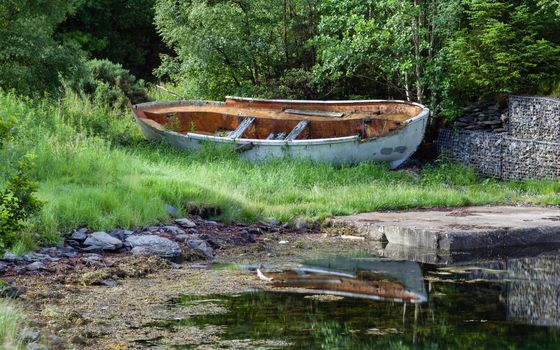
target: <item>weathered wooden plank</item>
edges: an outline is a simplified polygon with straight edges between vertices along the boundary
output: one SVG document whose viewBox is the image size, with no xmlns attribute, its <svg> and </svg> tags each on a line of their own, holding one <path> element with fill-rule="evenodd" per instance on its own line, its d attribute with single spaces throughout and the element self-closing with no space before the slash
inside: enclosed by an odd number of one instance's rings
<svg viewBox="0 0 560 350">
<path fill-rule="evenodd" d="M 255 119 L 254 117 L 248 117 L 243 120 L 235 130 L 229 133 L 229 138 L 235 139 L 240 138 L 247 129 Z"/>
<path fill-rule="evenodd" d="M 306 128 L 309 123 L 309 121 L 305 120 L 301 120 L 292 130 L 288 135 L 285 140 L 290 141 L 291 141 L 297 138 L 301 133 Z"/>
<path fill-rule="evenodd" d="M 345 114 L 341 112 L 329 111 L 309 110 L 287 109 L 282 110 L 286 113 L 300 115 L 316 116 L 325 117 L 330 117 L 341 118 Z"/>
</svg>

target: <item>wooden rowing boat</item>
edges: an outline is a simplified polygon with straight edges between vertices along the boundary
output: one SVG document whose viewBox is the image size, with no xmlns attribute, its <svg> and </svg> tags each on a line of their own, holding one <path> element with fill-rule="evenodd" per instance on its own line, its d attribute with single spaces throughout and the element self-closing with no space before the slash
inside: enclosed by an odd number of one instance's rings
<svg viewBox="0 0 560 350">
<path fill-rule="evenodd" d="M 205 143 L 233 144 L 244 158 L 256 161 L 274 157 L 289 156 L 329 162 L 336 164 L 353 163 L 369 160 L 388 162 L 392 168 L 397 167 L 412 155 L 422 141 L 430 110 L 419 104 L 403 101 L 374 100 L 356 101 L 271 100 L 233 97 L 227 97 L 225 102 L 193 101 L 143 103 L 132 106 L 136 120 L 147 139 L 162 140 L 180 148 L 192 151 L 200 150 Z"/>
</svg>

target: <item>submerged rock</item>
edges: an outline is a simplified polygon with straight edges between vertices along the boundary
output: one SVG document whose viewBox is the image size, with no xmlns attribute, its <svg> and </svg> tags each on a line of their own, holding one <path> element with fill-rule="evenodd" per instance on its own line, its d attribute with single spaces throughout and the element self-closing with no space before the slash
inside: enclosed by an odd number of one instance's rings
<svg viewBox="0 0 560 350">
<path fill-rule="evenodd" d="M 85 249 L 91 250 L 95 250 L 97 249 L 102 250 L 107 250 L 109 251 L 116 250 L 122 247 L 123 245 L 122 241 L 112 236 L 105 232 L 94 232 L 85 240 L 84 244 L 87 248 Z"/>
<path fill-rule="evenodd" d="M 126 243 L 132 247 L 132 253 L 134 254 L 158 256 L 172 261 L 181 260 L 182 256 L 182 251 L 177 243 L 166 238 L 155 235 L 137 235 L 135 236 L 131 236 L 126 239 Z"/>
</svg>

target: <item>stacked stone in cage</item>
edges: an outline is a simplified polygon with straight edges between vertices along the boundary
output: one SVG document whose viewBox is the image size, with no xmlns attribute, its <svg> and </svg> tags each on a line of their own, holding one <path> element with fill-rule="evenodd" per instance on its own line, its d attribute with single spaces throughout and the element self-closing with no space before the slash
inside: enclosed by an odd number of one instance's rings
<svg viewBox="0 0 560 350">
<path fill-rule="evenodd" d="M 512 96 L 509 103 L 510 109 L 508 134 L 499 134 L 488 132 L 462 130 L 457 132 L 447 129 L 440 132 L 438 139 L 438 151 L 442 156 L 451 160 L 464 163 L 472 166 L 483 175 L 505 179 L 523 180 L 533 178 L 545 178 L 556 179 L 560 178 L 560 100 L 545 98 Z"/>
</svg>

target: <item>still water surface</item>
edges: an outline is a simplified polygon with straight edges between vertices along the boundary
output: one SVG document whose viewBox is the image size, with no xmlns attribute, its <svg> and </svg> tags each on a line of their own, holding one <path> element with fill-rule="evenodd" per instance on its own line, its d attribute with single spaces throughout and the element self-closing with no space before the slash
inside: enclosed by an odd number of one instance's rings
<svg viewBox="0 0 560 350">
<path fill-rule="evenodd" d="M 554 253 L 538 256 L 458 263 L 445 266 L 368 256 L 354 257 L 333 256 L 301 263 L 299 268 L 285 271 L 264 272 L 281 291 L 248 291 L 235 295 L 185 296 L 172 302 L 171 308 L 187 307 L 193 303 L 217 303 L 228 311 L 222 314 L 192 316 L 188 319 L 163 321 L 156 326 L 174 328 L 211 325 L 222 327 L 221 339 L 238 340 L 279 340 L 281 345 L 262 348 L 300 349 L 560 349 L 560 257 Z M 186 344 L 177 348 L 191 348 Z"/>
</svg>

